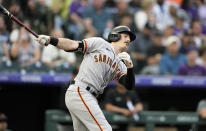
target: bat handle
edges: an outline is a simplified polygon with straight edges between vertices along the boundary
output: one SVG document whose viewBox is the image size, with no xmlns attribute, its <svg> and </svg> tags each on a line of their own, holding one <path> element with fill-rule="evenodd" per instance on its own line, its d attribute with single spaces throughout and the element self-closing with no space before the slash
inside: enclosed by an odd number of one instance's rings
<svg viewBox="0 0 206 131">
<path fill-rule="evenodd" d="M 37 34 L 33 31 L 27 27 L 25 25 L 24 27 L 25 29 L 31 33 L 37 38 L 38 38 L 38 34 Z"/>
</svg>

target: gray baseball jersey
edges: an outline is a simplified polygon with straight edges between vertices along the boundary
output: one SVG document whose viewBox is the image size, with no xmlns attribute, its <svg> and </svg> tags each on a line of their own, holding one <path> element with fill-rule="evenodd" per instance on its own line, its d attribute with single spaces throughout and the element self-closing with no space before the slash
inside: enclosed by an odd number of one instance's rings
<svg viewBox="0 0 206 131">
<path fill-rule="evenodd" d="M 83 53 L 85 54 L 82 63 L 81 63 L 79 72 L 74 81 L 78 80 L 86 83 L 90 86 L 96 89 L 100 94 L 103 93 L 104 88 L 108 85 L 108 83 L 115 79 L 119 79 L 119 78 L 127 73 L 127 68 L 123 62 L 122 62 L 120 57 L 116 56 L 113 48 L 110 43 L 99 37 L 91 37 L 93 38 L 84 39 L 83 41 L 84 45 L 84 49 Z"/>
</svg>

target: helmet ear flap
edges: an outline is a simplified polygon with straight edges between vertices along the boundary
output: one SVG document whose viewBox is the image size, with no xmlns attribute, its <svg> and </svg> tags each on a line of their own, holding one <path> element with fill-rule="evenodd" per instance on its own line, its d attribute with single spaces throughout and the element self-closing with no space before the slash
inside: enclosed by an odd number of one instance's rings
<svg viewBox="0 0 206 131">
<path fill-rule="evenodd" d="M 109 42 L 115 42 L 121 39 L 121 37 L 120 33 L 119 33 L 115 31 L 111 31 L 109 34 L 108 39 Z"/>
</svg>

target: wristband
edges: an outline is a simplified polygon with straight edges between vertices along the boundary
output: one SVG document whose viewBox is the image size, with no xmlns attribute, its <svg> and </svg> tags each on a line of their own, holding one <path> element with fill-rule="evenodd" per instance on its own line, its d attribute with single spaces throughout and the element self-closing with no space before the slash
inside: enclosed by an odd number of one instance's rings
<svg viewBox="0 0 206 131">
<path fill-rule="evenodd" d="M 54 37 L 50 37 L 50 44 L 54 46 L 57 46 L 59 39 Z"/>
</svg>

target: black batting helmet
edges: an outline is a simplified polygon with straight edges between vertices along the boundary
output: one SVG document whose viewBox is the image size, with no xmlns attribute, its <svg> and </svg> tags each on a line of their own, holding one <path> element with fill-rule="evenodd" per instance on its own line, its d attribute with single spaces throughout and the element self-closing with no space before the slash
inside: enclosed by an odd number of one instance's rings
<svg viewBox="0 0 206 131">
<path fill-rule="evenodd" d="M 121 35 L 119 34 L 124 33 L 128 33 L 130 37 L 130 41 L 132 41 L 136 39 L 136 37 L 134 33 L 132 33 L 130 29 L 128 28 L 130 27 L 124 26 L 118 26 L 114 28 L 113 28 L 109 34 L 108 37 L 108 41 L 111 42 L 115 42 L 121 39 Z"/>
</svg>

